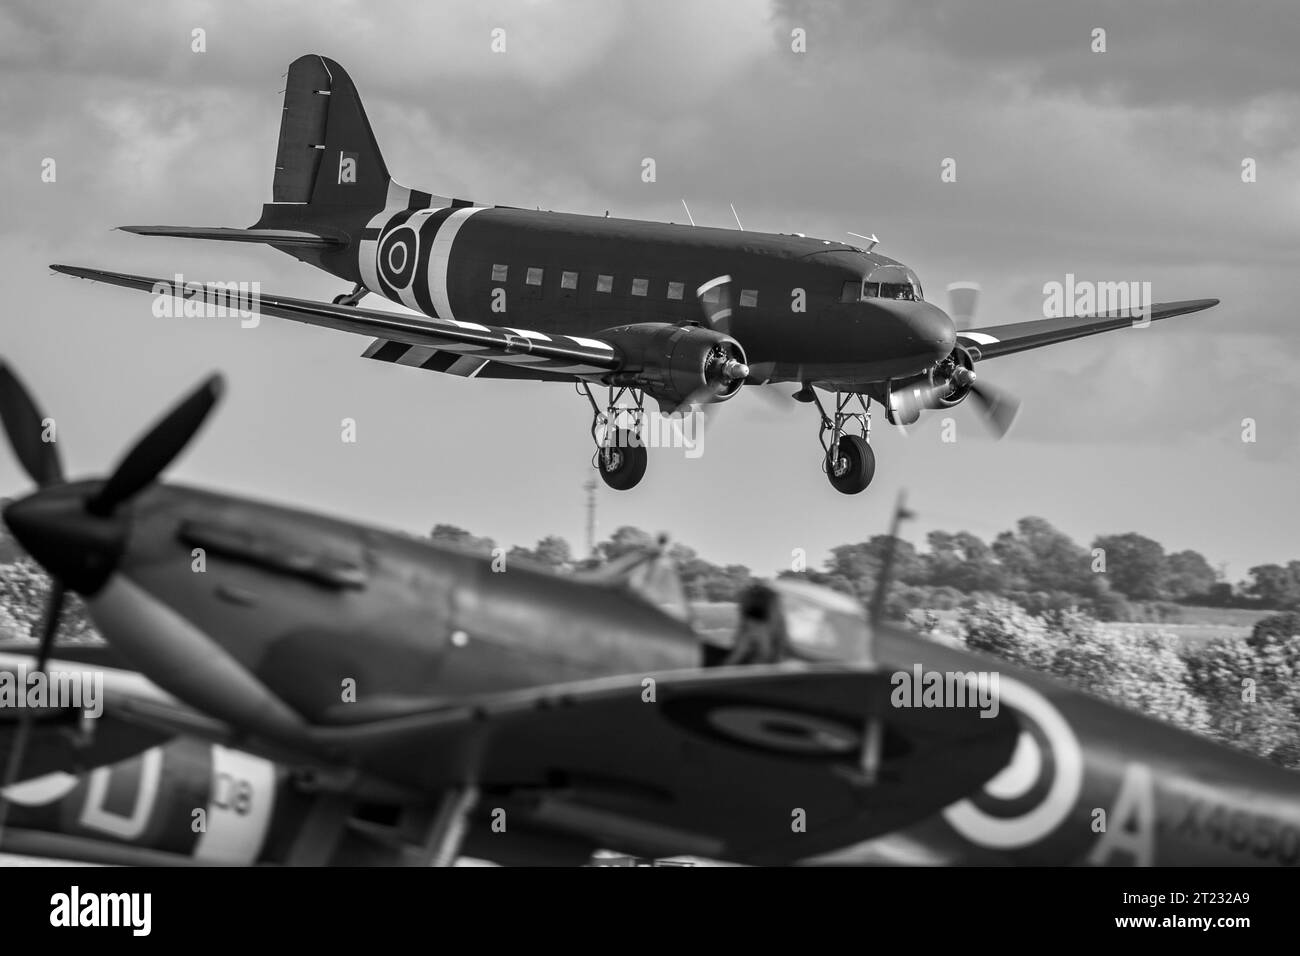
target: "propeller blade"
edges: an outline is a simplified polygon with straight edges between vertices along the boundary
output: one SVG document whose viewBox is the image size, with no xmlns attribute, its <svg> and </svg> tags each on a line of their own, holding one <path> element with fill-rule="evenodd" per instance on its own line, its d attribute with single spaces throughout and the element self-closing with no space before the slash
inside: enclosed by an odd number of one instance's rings
<svg viewBox="0 0 1300 956">
<path fill-rule="evenodd" d="M 702 309 L 708 327 L 724 334 L 729 334 L 733 305 L 731 298 L 731 275 L 720 275 L 698 287 L 696 295 Z"/>
<path fill-rule="evenodd" d="M 66 591 L 62 582 L 52 578 L 50 594 L 47 599 L 45 611 L 42 621 L 42 630 L 40 635 L 37 656 L 37 671 L 44 671 L 50 655 L 59 624 Z"/>
<path fill-rule="evenodd" d="M 0 840 L 1 842 L 8 813 L 9 803 L 5 791 L 21 779 L 21 771 L 29 744 L 33 723 L 33 717 L 30 710 L 25 710 L 21 715 L 0 788 Z M 48 662 L 60 620 L 65 593 L 63 584 L 56 579 L 52 583 L 43 618 L 37 657 L 37 672 L 43 672 Z"/>
<path fill-rule="evenodd" d="M 179 455 L 196 433 L 220 397 L 223 387 L 223 378 L 215 373 L 175 407 L 132 447 L 97 494 L 87 502 L 87 508 L 93 514 L 106 516 L 149 484 Z"/>
<path fill-rule="evenodd" d="M 971 386 L 970 395 L 977 405 L 986 423 L 998 439 L 1004 437 L 1013 425 L 1020 411 L 1021 402 L 1009 393 L 988 383 L 982 379 L 977 379 Z"/>
<path fill-rule="evenodd" d="M 949 312 L 957 329 L 968 329 L 972 327 L 978 307 L 981 291 L 981 287 L 977 282 L 959 281 L 948 284 L 947 288 L 949 303 Z"/>
<path fill-rule="evenodd" d="M 63 482 L 63 471 L 57 448 L 53 442 L 44 441 L 42 436 L 45 418 L 29 391 L 5 362 L 0 362 L 0 420 L 17 457 L 28 476 L 40 487 Z"/>
<path fill-rule="evenodd" d="M 789 413 L 795 410 L 799 404 L 793 399 L 792 393 L 783 390 L 775 384 L 764 384 L 766 385 L 747 386 L 746 391 L 757 395 L 771 410 L 783 413 Z"/>
</svg>

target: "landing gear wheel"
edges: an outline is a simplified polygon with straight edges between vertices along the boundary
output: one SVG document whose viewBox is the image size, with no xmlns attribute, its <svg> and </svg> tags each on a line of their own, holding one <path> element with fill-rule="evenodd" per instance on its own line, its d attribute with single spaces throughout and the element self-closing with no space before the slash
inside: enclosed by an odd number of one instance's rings
<svg viewBox="0 0 1300 956">
<path fill-rule="evenodd" d="M 866 489 L 873 479 L 875 467 L 875 459 L 873 450 L 865 438 L 857 435 L 842 435 L 827 462 L 827 474 L 831 484 L 838 491 L 844 494 L 857 494 Z"/>
<path fill-rule="evenodd" d="M 647 450 L 634 433 L 620 428 L 611 436 L 612 441 L 598 451 L 596 457 L 596 464 L 601 477 L 608 486 L 616 490 L 628 490 L 637 485 L 646 473 L 648 458 Z"/>
</svg>

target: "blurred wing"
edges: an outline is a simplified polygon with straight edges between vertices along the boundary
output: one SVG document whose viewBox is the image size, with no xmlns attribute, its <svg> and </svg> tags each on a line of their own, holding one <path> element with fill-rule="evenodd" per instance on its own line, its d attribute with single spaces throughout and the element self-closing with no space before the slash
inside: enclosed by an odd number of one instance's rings
<svg viewBox="0 0 1300 956">
<path fill-rule="evenodd" d="M 374 774 L 397 773 L 405 784 L 435 792 L 473 779 L 483 791 L 515 799 L 509 815 L 521 813 L 530 825 L 583 836 L 601 845 L 649 856 L 685 854 L 757 864 L 787 863 L 891 831 L 924 818 L 973 792 L 1007 763 L 1018 731 L 1012 717 L 981 718 L 975 709 L 893 707 L 891 672 L 829 665 L 773 665 L 672 672 L 653 676 L 654 700 L 647 700 L 645 678 L 613 678 L 484 697 L 437 711 L 318 731 L 320 742 L 343 748 Z M 795 807 L 805 811 L 806 833 L 791 827 Z"/>
</svg>

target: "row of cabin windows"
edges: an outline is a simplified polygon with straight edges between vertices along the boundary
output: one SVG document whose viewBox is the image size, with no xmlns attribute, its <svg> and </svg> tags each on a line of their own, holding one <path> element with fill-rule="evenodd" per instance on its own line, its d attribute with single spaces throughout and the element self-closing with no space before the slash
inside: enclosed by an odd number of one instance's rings
<svg viewBox="0 0 1300 956">
<path fill-rule="evenodd" d="M 544 278 L 544 269 L 539 267 L 527 267 L 524 284 L 536 287 L 542 286 Z M 648 297 L 650 280 L 646 278 L 633 278 L 631 282 L 630 295 L 640 297 Z M 614 276 L 606 274 L 597 274 L 595 289 L 596 293 L 613 293 Z M 560 288 L 564 290 L 577 290 L 579 272 L 566 270 L 561 273 Z M 684 282 L 668 281 L 667 286 L 667 300 L 683 301 L 685 288 Z M 739 306 L 753 308 L 757 306 L 758 291 L 751 289 L 741 290 Z M 491 281 L 505 283 L 508 277 L 508 264 L 493 264 Z M 721 292 L 720 287 L 716 286 L 704 292 L 703 301 L 707 304 L 718 304 Z"/>
</svg>

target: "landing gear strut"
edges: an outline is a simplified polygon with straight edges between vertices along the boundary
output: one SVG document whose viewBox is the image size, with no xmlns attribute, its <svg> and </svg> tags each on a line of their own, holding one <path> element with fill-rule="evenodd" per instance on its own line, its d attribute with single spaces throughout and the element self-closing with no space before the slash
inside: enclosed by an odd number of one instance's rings
<svg viewBox="0 0 1300 956">
<path fill-rule="evenodd" d="M 644 395 L 642 391 L 626 387 L 609 387 L 607 402 L 603 408 L 596 401 L 588 384 L 580 381 L 578 390 L 585 394 L 593 410 L 592 438 L 596 446 L 593 464 L 607 485 L 617 490 L 627 490 L 637 485 L 644 476 L 648 461 L 647 451 L 643 443 Z M 625 393 L 631 397 L 633 405 L 629 406 L 618 404 Z"/>
<path fill-rule="evenodd" d="M 835 393 L 835 410 L 833 416 L 829 415 L 813 389 L 807 385 L 797 395 L 809 394 L 821 416 L 819 439 L 824 451 L 823 468 L 832 486 L 843 494 L 857 494 L 866 489 L 874 477 L 875 457 L 869 442 L 870 426 L 869 400 L 860 393 Z M 855 427 L 859 434 L 848 434 L 848 427 Z M 855 400 L 860 410 L 851 408 Z"/>
<path fill-rule="evenodd" d="M 358 305 L 360 301 L 369 291 L 363 284 L 358 283 L 351 292 L 338 295 L 332 299 L 332 303 L 336 305 L 344 305 L 354 307 Z"/>
</svg>

